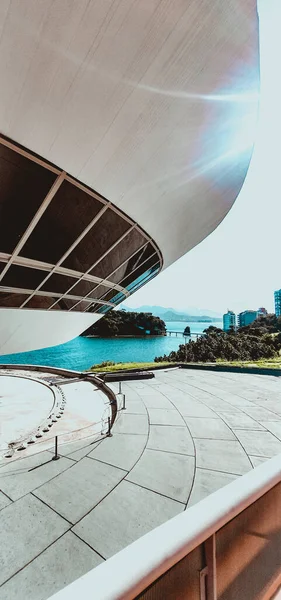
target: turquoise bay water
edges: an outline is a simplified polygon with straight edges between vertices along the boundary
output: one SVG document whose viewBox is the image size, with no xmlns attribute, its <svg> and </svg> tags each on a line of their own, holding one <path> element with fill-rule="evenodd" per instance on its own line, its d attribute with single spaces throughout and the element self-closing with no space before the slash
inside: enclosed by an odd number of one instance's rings
<svg viewBox="0 0 281 600">
<path fill-rule="evenodd" d="M 161 356 L 169 353 L 173 350 L 177 350 L 180 344 L 185 342 L 183 336 L 165 336 L 161 337 L 121 338 L 88 338 L 78 337 L 68 343 L 57 346 L 35 351 L 10 355 L 0 356 L 0 364 L 29 364 L 50 366 L 80 370 L 84 370 L 90 368 L 91 366 L 108 360 L 116 362 L 142 362 L 153 361 L 156 356 Z M 182 332 L 187 324 L 189 325 L 192 333 L 202 333 L 204 329 L 212 324 L 218 327 L 222 327 L 222 322 L 210 323 L 190 322 L 166 322 L 167 330 Z"/>
</svg>

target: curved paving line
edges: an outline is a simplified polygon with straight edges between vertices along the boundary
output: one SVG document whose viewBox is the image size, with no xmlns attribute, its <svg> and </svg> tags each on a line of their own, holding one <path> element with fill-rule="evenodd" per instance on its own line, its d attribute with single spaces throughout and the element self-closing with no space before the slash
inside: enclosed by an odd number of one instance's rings
<svg viewBox="0 0 281 600">
<path fill-rule="evenodd" d="M 120 467 L 116 467 L 116 466 L 109 463 L 104 460 L 92 457 L 90 459 L 95 460 L 104 464 L 108 464 L 109 466 L 113 466 L 114 468 L 118 468 L 126 472 L 126 474 L 116 485 L 110 491 L 98 504 L 107 496 L 120 484 L 131 471 L 135 466 L 138 462 L 146 449 L 149 436 L 149 433 L 150 425 L 148 412 L 144 404 L 144 406 L 147 414 L 148 426 L 148 430 L 147 434 L 142 434 L 147 436 L 146 437 L 146 441 L 143 449 L 140 454 L 138 458 L 129 471 Z M 122 410 L 123 409 L 121 409 L 117 411 L 117 415 L 115 421 L 118 422 L 118 417 L 123 415 Z M 82 457 L 76 461 L 77 463 L 84 458 L 90 453 L 93 451 L 93 448 L 89 448 L 89 452 L 83 457 Z M 99 440 L 97 446 L 101 445 L 104 440 L 108 439 L 108 436 L 105 436 L 103 439 Z M 126 435 L 121 433 L 120 433 L 115 434 L 116 435 L 121 435 L 119 436 Z M 113 426 L 112 430 L 114 436 L 114 426 Z M 129 413 L 129 411 L 125 414 L 135 414 L 133 413 Z M 91 444 L 95 443 L 97 442 L 91 442 L 93 443 Z M 97 506 L 96 504 L 94 508 Z M 141 397 L 140 400 L 142 400 Z M 68 456 L 65 457 L 68 458 Z"/>
<path fill-rule="evenodd" d="M 191 439 L 193 445 L 194 451 L 194 465 L 192 482 L 189 494 L 185 503 L 185 510 L 186 510 L 193 488 L 195 479 L 196 471 L 196 447 L 190 430 L 183 416 L 180 411 L 175 405 L 171 399 L 164 393 L 160 390 L 156 390 L 165 398 L 169 401 L 173 408 L 172 410 L 176 410 L 181 417 L 186 428 Z M 179 454 L 181 453 L 177 453 L 175 454 Z M 150 384 L 145 384 L 148 385 Z M 161 409 L 164 410 L 166 409 Z M 187 456 L 189 455 L 184 455 Z"/>
<path fill-rule="evenodd" d="M 233 405 L 223 398 L 199 387 L 194 385 L 191 383 L 181 380 L 185 384 L 192 386 L 206 394 L 219 398 L 242 413 L 249 417 L 256 423 L 264 428 L 264 430 L 271 434 L 276 440 L 281 441 L 277 436 L 268 429 L 264 423 L 267 421 L 263 421 L 263 425 L 255 418 L 247 414 L 245 410 L 238 405 Z M 233 434 L 245 453 L 254 469 L 254 466 L 249 454 L 247 452 L 239 438 L 237 436 L 235 432 L 221 416 L 217 413 L 217 409 L 210 407 L 202 400 L 197 399 L 196 396 L 191 396 L 198 402 L 200 402 L 217 414 L 218 418 L 222 420 L 227 426 Z M 281 415 L 279 415 L 270 409 L 266 407 L 257 405 L 254 400 L 249 399 L 239 395 L 233 392 L 233 396 L 234 395 L 250 402 L 254 407 L 259 408 L 265 408 L 274 415 L 278 419 L 271 419 L 281 422 Z M 239 430 L 244 431 L 255 431 L 260 430 L 260 428 L 256 430 L 252 429 L 244 428 L 239 428 Z M 231 380 L 236 383 L 238 381 L 233 379 Z M 184 391 L 176 386 L 174 386 L 181 391 Z M 172 380 L 172 375 L 168 379 Z"/>
<path fill-rule="evenodd" d="M 258 404 L 257 405 L 256 400 L 249 399 L 239 395 L 235 392 L 232 394 L 240 397 L 245 400 L 250 402 L 254 408 L 263 408 L 267 411 L 272 413 L 273 417 L 274 416 L 278 418 L 272 419 L 273 421 L 281 422 L 281 415 L 277 413 L 273 410 L 264 405 L 264 403 Z M 243 405 L 239 406 L 240 405 L 232 405 L 244 414 L 249 417 L 259 425 L 266 431 L 268 432 L 279 441 L 281 441 L 275 434 L 266 427 L 266 421 L 263 421 L 262 425 L 258 420 L 258 419 L 252 416 L 247 414 L 246 410 L 243 409 Z M 242 428 L 242 427 L 238 430 L 252 431 L 255 429 Z M 222 397 L 221 399 L 229 404 L 229 402 Z M 238 381 L 233 379 L 232 381 L 236 383 Z M 203 390 L 206 393 L 210 393 L 209 391 Z M 232 430 L 233 434 L 236 435 L 234 430 Z M 258 386 L 253 386 L 256 387 L 258 392 Z M 270 394 L 270 390 L 266 393 Z M 260 430 L 260 428 L 257 429 Z M 222 418 L 224 417 L 219 417 Z"/>
<path fill-rule="evenodd" d="M 187 384 L 198 389 L 204 393 L 218 398 L 225 402 L 236 409 L 237 409 L 247 416 L 250 416 L 251 419 L 260 425 L 259 421 L 255 418 L 247 414 L 246 410 L 243 410 L 243 405 L 233 405 L 228 401 L 224 398 L 221 398 L 218 394 L 216 395 L 209 391 L 193 385 L 187 382 Z M 233 391 L 233 394 L 251 403 L 253 407 L 260 408 L 265 408 L 268 412 L 272 412 L 272 414 L 278 417 L 276 421 L 281 421 L 281 415 L 275 412 L 271 409 L 258 404 L 253 400 L 243 397 L 245 396 L 240 396 Z M 204 400 L 200 400 L 195 397 L 197 396 L 191 396 L 196 400 L 203 403 L 206 406 L 215 412 L 217 409 L 212 408 L 205 404 Z M 261 426 L 267 431 L 271 433 L 264 425 Z M 182 388 L 177 388 L 180 389 Z"/>
<path fill-rule="evenodd" d="M 96 509 L 96 507 L 104 501 L 106 497 L 108 497 L 125 479 L 140 459 L 143 454 L 143 453 L 146 448 L 149 435 L 149 417 L 147 413 L 148 423 L 148 428 L 147 439 L 144 447 L 141 453 L 141 454 L 133 466 L 129 471 L 125 470 L 124 471 L 124 475 L 122 478 L 98 503 L 88 511 L 76 522 L 71 526 L 74 527 L 88 515 L 91 511 Z M 100 554 L 94 547 L 90 546 L 89 547 L 96 552 L 106 561 L 105 557 Z M 103 461 L 102 461 L 98 459 L 91 458 L 91 460 L 96 460 L 104 464 L 110 464 Z M 84 542 L 83 538 L 79 538 L 81 537 L 76 533 L 75 534 L 76 536 Z M 115 467 L 113 468 L 119 468 L 120 470 L 124 470 L 119 467 Z M 114 434 L 117 435 L 123 435 L 121 434 Z M 116 423 L 117 421 L 119 419 L 116 419 Z M 90 453 L 92 450 L 91 448 Z M 114 432 L 114 427 L 113 430 Z M 114 465 L 109 465 L 112 466 Z"/>
<path fill-rule="evenodd" d="M 193 395 L 193 399 L 197 402 L 202 404 L 207 408 L 211 409 L 217 416 L 219 420 L 221 420 L 225 424 L 235 437 L 241 448 L 245 454 L 249 461 L 250 465 L 253 469 L 255 467 L 254 466 L 246 450 L 234 431 L 232 429 L 221 417 L 217 412 L 217 410 L 212 407 L 209 407 L 208 404 L 205 404 L 204 401 L 198 399 L 194 396 Z M 197 386 L 192 386 L 195 387 L 201 391 L 215 397 L 216 398 L 217 396 L 205 390 L 203 390 Z M 193 482 L 193 486 L 194 486 L 195 476 L 196 472 L 195 471 Z M 207 438 L 198 438 L 201 439 L 209 439 Z M 195 450 L 195 458 L 196 456 L 196 448 Z M 219 398 L 223 401 L 225 399 Z M 239 407 L 234 406 L 239 409 L 240 411 Z M 176 388 L 179 389 L 181 388 Z"/>
<path fill-rule="evenodd" d="M 223 389 L 222 391 L 220 387 L 216 393 L 216 396 L 225 402 L 237 408 L 246 414 L 246 410 L 243 410 L 243 405 L 233 405 L 226 399 L 220 395 L 219 394 L 223 393 Z M 236 396 L 252 404 L 257 407 L 260 407 L 260 405 L 256 403 L 256 399 L 252 399 L 241 395 L 236 393 L 237 392 L 228 392 L 230 393 L 234 396 Z M 273 414 L 277 414 L 272 409 L 265 407 L 262 404 L 261 408 L 266 408 L 266 410 L 273 413 Z M 211 385 L 211 387 L 214 387 L 216 392 L 216 387 L 214 383 L 209 385 Z M 205 392 L 211 394 L 213 393 L 203 389 L 201 390 Z"/>
<path fill-rule="evenodd" d="M 213 393 L 208 390 L 206 390 L 187 381 L 182 380 L 178 380 L 180 381 L 184 384 L 190 385 L 189 386 L 199 390 L 204 393 L 219 399 L 225 402 L 231 406 L 234 407 L 240 408 L 239 406 L 235 405 L 233 405 L 228 401 L 224 398 L 221 398 L 218 393 Z M 242 399 L 248 401 L 249 399 L 239 395 L 235 392 L 233 392 L 233 394 Z M 190 392 L 190 394 L 195 400 L 199 401 L 201 401 L 196 398 L 196 396 L 192 396 L 192 392 Z M 181 388 L 177 388 L 182 391 Z M 251 400 L 249 401 L 251 402 L 253 401 Z M 171 376 L 170 379 L 172 380 Z"/>
<path fill-rule="evenodd" d="M 194 448 L 194 471 L 192 483 L 189 495 L 187 500 L 185 510 L 188 506 L 188 504 L 195 484 L 196 472 L 199 467 L 197 467 L 197 459 L 196 446 L 194 440 L 197 439 L 215 439 L 213 438 L 193 438 L 191 431 L 182 414 L 178 408 L 174 404 L 174 406 L 181 416 L 188 430 L 192 440 Z M 250 462 L 253 468 L 252 463 L 248 455 L 239 440 L 235 434 L 228 425 L 229 424 L 225 423 L 229 429 L 234 435 L 236 439 L 242 447 L 242 448 Z M 193 396 L 192 398 L 197 402 L 202 404 L 208 408 L 210 408 L 202 402 Z M 163 395 L 173 404 L 172 400 L 171 400 L 162 392 Z M 206 467 L 204 467 L 204 470 L 208 470 L 213 471 L 213 469 L 209 469 Z M 216 414 L 217 414 L 214 408 L 210 409 Z M 217 415 L 219 419 L 223 421 L 219 415 Z M 219 472 L 224 472 L 222 471 L 216 471 Z"/>
<path fill-rule="evenodd" d="M 145 449 L 146 449 L 148 441 L 150 429 L 150 423 L 149 414 L 147 408 L 144 403 L 140 395 L 136 392 L 135 388 L 133 388 L 134 392 L 139 396 L 139 400 L 141 401 L 144 406 L 146 413 L 148 424 L 147 438 L 145 444 L 145 445 L 139 457 L 131 468 L 127 473 L 131 473 L 130 472 L 138 462 L 143 454 Z M 130 413 L 128 408 L 126 408 L 126 414 L 141 414 L 139 413 Z M 129 382 L 126 382 L 126 385 L 130 388 Z M 122 410 L 121 408 L 118 412 L 122 415 Z M 119 435 L 125 435 L 123 434 L 116 434 Z M 113 431 L 114 433 L 114 428 Z M 147 434 L 142 434 L 145 435 Z"/>
<path fill-rule="evenodd" d="M 261 393 L 263 390 L 269 393 L 269 389 L 260 386 L 261 380 L 256 379 L 258 377 L 266 377 L 268 382 L 275 385 L 271 387 L 274 387 L 279 384 L 280 386 L 280 380 L 276 376 L 273 380 L 271 375 L 255 375 L 247 373 L 228 373 L 226 372 L 222 373 L 220 372 L 216 373 L 210 372 L 214 377 L 214 375 L 219 378 L 223 381 L 226 379 L 233 384 L 237 383 L 242 381 L 241 377 L 246 377 L 247 385 L 248 385 L 258 392 Z M 278 393 L 275 389 L 270 392 Z M 238 395 L 235 391 L 234 394 Z M 243 395 L 241 397 L 245 399 Z M 263 384 L 265 381 L 263 379 Z M 225 375 L 225 378 L 222 376 Z"/>
</svg>

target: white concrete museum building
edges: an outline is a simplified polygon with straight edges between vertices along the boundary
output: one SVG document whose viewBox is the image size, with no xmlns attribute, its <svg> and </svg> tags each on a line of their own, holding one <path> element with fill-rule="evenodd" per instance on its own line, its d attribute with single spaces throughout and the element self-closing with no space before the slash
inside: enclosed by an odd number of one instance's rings
<svg viewBox="0 0 281 600">
<path fill-rule="evenodd" d="M 256 0 L 4 0 L 0 1 L 0 349 L 0 356 L 51 346 L 71 340 L 203 240 L 221 223 L 240 193 L 251 159 L 257 123 L 259 90 L 259 21 Z M 0 430 L 0 600 L 134 600 L 271 600 L 281 593 L 281 469 L 280 465 L 281 437 L 280 380 L 278 373 L 237 372 L 221 368 L 182 364 L 182 368 L 156 371 L 140 381 L 106 382 L 93 374 L 27 365 L 0 365 L 0 406 L 4 426 Z"/>
<path fill-rule="evenodd" d="M 69 0 L 9 2 L 5 0 L 0 9 L 0 75 L 2 80 L 0 114 L 0 355 L 59 344 L 77 336 L 105 313 L 197 244 L 216 228 L 232 206 L 245 179 L 251 156 L 257 118 L 259 78 L 258 23 L 255 0 L 224 1 L 142 0 L 134 4 L 129 0 L 82 0 L 78 2 Z"/>
</svg>

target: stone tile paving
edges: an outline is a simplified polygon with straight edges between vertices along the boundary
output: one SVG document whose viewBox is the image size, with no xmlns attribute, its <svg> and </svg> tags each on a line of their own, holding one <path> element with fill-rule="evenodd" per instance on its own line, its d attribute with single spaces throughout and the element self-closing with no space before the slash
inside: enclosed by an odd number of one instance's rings
<svg viewBox="0 0 281 600">
<path fill-rule="evenodd" d="M 46 598 L 46 589 L 50 596 L 57 591 L 58 569 L 60 573 L 60 584 L 62 588 L 67 585 L 102 562 L 104 560 L 88 546 L 84 543 L 72 532 L 67 532 L 50 546 L 22 570 L 9 580 L 2 589 L 1 600 L 42 600 Z"/>
<path fill-rule="evenodd" d="M 107 495 L 126 475 L 126 471 L 98 461 L 92 460 L 88 457 L 84 457 L 70 468 L 35 490 L 34 495 L 42 500 L 48 505 L 73 524 L 78 521 Z"/>
<path fill-rule="evenodd" d="M 73 465 L 74 462 L 64 457 L 57 461 L 52 461 L 52 457 L 48 451 L 44 451 L 30 457 L 8 464 L 2 467 L 0 472 L 1 490 L 12 500 L 16 500 L 39 487 L 41 485 L 49 481 Z"/>
<path fill-rule="evenodd" d="M 21 569 L 69 529 L 69 523 L 31 494 L 29 494 L 5 508 L 1 512 L 0 526 L 1 554 L 0 584 L 4 583 L 8 579 Z"/>
<path fill-rule="evenodd" d="M 74 532 L 104 557 L 108 558 L 141 536 L 184 510 L 184 504 L 180 503 L 155 492 L 123 480 L 102 502 L 74 527 Z"/>
<path fill-rule="evenodd" d="M 11 503 L 11 499 L 9 498 L 1 491 L 0 494 L 0 510 L 1 510 L 5 507 Z"/>
<path fill-rule="evenodd" d="M 94 443 L 94 437 L 67 443 L 59 449 L 61 456 L 60 461 L 52 461 L 50 451 L 39 452 L 9 464 L 5 462 L 0 464 L 0 537 L 5 541 L 0 548 L 0 569 L 1 575 L 0 600 L 26 599 L 31 600 L 44 600 L 142 535 L 263 462 L 281 451 L 281 381 L 276 377 L 177 369 L 170 371 L 156 371 L 154 380 L 130 382 L 122 385 L 126 396 L 126 411 L 120 412 L 113 428 L 113 437 Z M 118 384 L 111 384 L 112 389 L 117 393 Z"/>
<path fill-rule="evenodd" d="M 176 453 L 164 452 L 157 450 L 151 450 L 147 448 L 135 466 L 126 477 L 127 480 L 176 500 L 185 504 L 191 490 L 194 473 L 194 457 Z M 169 479 L 167 473 L 173 474 Z"/>
</svg>

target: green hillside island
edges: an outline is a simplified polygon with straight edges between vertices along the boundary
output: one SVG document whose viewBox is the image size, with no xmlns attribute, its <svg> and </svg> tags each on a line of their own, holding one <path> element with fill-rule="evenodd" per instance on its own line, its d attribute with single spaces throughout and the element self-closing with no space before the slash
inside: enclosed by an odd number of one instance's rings
<svg viewBox="0 0 281 600">
<path fill-rule="evenodd" d="M 85 331 L 82 335 L 85 336 L 111 337 L 116 336 L 142 336 L 146 335 L 157 336 L 161 336 L 166 335 L 166 327 L 164 321 L 150 313 L 139 312 L 128 312 L 124 310 L 113 310 L 108 313 L 102 318 Z"/>
<path fill-rule="evenodd" d="M 273 314 L 261 317 L 246 327 L 241 327 L 236 331 L 233 329 L 226 333 L 221 329 L 212 326 L 204 330 L 204 334 L 196 341 L 191 341 L 187 344 L 180 344 L 178 351 L 172 351 L 168 356 L 156 357 L 154 362 L 161 362 L 165 361 L 174 362 L 181 362 L 198 363 L 230 361 L 236 363 L 240 361 L 247 362 L 254 362 L 267 360 L 280 363 L 281 347 L 281 318 Z"/>
</svg>

